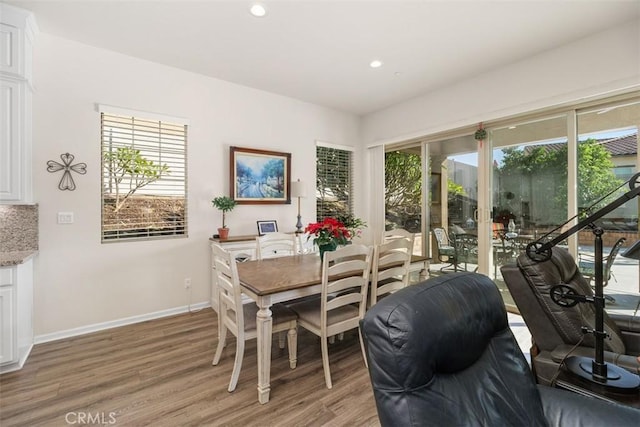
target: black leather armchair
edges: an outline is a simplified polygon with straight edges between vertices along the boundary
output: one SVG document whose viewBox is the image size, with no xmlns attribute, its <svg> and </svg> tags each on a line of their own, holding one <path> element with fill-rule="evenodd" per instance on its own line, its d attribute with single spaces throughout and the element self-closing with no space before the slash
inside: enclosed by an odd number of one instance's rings
<svg viewBox="0 0 640 427">
<path fill-rule="evenodd" d="M 528 365 L 508 325 L 506 311 L 497 287 L 488 277 L 474 273 L 455 273 L 435 278 L 400 290 L 375 304 L 360 323 L 366 347 L 369 370 L 380 421 L 383 426 L 476 426 L 539 426 L 547 425 L 568 426 L 637 425 L 640 410 L 582 396 L 558 389 L 536 385 Z"/>
<path fill-rule="evenodd" d="M 582 303 L 572 307 L 562 307 L 551 301 L 550 290 L 555 285 L 564 284 L 573 288 L 577 294 L 592 296 L 593 292 L 588 282 L 581 274 L 573 258 L 565 248 L 553 247 L 551 260 L 540 262 L 531 261 L 524 253 L 517 258 L 517 264 L 512 264 L 501 267 L 502 276 L 532 336 L 534 344 L 531 353 L 535 373 L 540 384 L 549 385 L 557 372 L 561 362 L 568 354 L 593 358 L 595 342 L 593 334 L 583 334 L 582 326 L 595 328 L 595 308 L 593 304 Z M 636 374 L 640 374 L 640 364 L 637 358 L 640 353 L 640 318 L 626 315 L 610 315 L 604 313 L 604 327 L 609 336 L 604 342 L 604 358 L 606 362 L 618 365 Z"/>
</svg>

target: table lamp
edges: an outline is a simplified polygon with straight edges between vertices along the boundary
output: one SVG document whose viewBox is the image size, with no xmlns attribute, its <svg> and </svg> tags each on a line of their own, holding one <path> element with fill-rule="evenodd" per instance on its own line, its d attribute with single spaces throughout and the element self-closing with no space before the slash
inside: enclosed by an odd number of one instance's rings
<svg viewBox="0 0 640 427">
<path fill-rule="evenodd" d="M 299 234 L 304 232 L 303 225 L 301 220 L 300 205 L 300 199 L 306 196 L 305 188 L 302 182 L 298 179 L 299 180 L 291 182 L 291 196 L 297 198 L 297 218 L 296 229 L 295 233 Z"/>
</svg>

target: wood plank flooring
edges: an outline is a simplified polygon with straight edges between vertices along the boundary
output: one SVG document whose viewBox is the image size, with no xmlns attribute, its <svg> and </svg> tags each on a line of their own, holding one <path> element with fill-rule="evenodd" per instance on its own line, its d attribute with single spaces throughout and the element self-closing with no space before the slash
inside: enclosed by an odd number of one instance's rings
<svg viewBox="0 0 640 427">
<path fill-rule="evenodd" d="M 277 340 L 273 342 L 270 402 L 262 406 L 257 401 L 256 340 L 247 342 L 244 361 L 237 388 L 233 393 L 227 392 L 235 351 L 235 338 L 229 338 L 219 366 L 211 366 L 217 340 L 217 318 L 211 308 L 200 311 L 108 330 L 54 342 L 36 345 L 22 370 L 0 375 L 0 423 L 3 427 L 20 426 L 112 425 L 119 426 L 375 426 L 379 425 L 369 378 L 362 359 L 356 330 L 346 334 L 344 341 L 330 345 L 330 361 L 333 383 L 332 391 L 325 388 L 318 338 L 300 327 L 298 342 L 298 366 L 293 371 L 289 367 L 287 349 L 278 349 Z"/>
</svg>

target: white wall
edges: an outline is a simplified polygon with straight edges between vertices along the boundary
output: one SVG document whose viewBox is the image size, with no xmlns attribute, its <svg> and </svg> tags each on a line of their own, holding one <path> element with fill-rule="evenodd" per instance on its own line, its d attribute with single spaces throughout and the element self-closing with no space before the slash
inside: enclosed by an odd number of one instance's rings
<svg viewBox="0 0 640 427">
<path fill-rule="evenodd" d="M 492 120 L 592 98 L 640 89 L 640 19 L 621 26 L 545 52 L 522 61 L 492 71 L 362 117 L 361 124 L 361 152 L 365 152 L 359 182 L 365 187 L 358 189 L 364 200 L 369 200 L 384 190 L 368 177 L 374 175 L 366 147 L 403 141 Z M 383 229 L 384 225 L 371 222 L 368 229 Z"/>
<path fill-rule="evenodd" d="M 373 188 L 369 187 L 370 178 L 365 147 L 383 141 L 396 141 L 599 95 L 640 86 L 640 21 L 608 31 L 400 104 L 362 118 L 164 66 L 42 34 L 37 39 L 34 55 L 35 92 L 34 99 L 34 175 L 35 199 L 40 205 L 40 256 L 36 259 L 35 336 L 51 336 L 68 330 L 183 307 L 189 301 L 182 285 L 184 277 L 192 277 L 193 288 L 192 303 L 208 300 L 208 238 L 220 224 L 221 216 L 209 203 L 213 196 L 228 193 L 228 146 L 233 145 L 292 152 L 292 178 L 309 183 L 308 194 L 313 194 L 315 175 L 315 140 L 355 146 L 361 143 L 356 152 L 356 214 L 367 219 L 368 201 Z M 189 167 L 189 239 L 108 244 L 100 244 L 100 158 L 99 115 L 94 108 L 97 103 L 190 118 L 188 157 Z M 296 210 L 295 205 L 239 206 L 226 219 L 234 234 L 254 234 L 256 219 L 276 219 L 282 230 L 294 230 Z M 88 164 L 88 175 L 75 176 L 78 189 L 72 192 L 57 190 L 58 174 L 47 174 L 45 163 L 67 151 Z M 305 224 L 315 218 L 315 199 L 303 199 L 302 214 Z M 74 211 L 74 225 L 56 225 L 57 211 Z"/>
<path fill-rule="evenodd" d="M 188 294 L 183 287 L 184 277 L 192 278 L 194 304 L 209 299 L 209 257 L 208 239 L 221 223 L 221 213 L 210 206 L 213 196 L 229 193 L 229 145 L 292 152 L 292 179 L 299 178 L 309 186 L 307 193 L 313 195 L 315 183 L 315 140 L 354 146 L 359 142 L 358 117 L 306 103 L 103 50 L 40 33 L 34 50 L 34 70 L 35 74 L 33 160 L 35 199 L 40 205 L 40 250 L 35 269 L 35 334 L 45 340 L 69 330 L 182 307 L 188 303 Z M 96 103 L 158 113 L 190 119 L 188 153 L 189 239 L 100 244 L 100 117 L 95 108 Z M 289 205 L 241 205 L 226 216 L 232 235 L 255 234 L 258 219 L 276 219 L 282 231 L 294 231 L 296 221 L 296 203 Z M 57 185 L 61 175 L 46 173 L 46 161 L 58 159 L 64 151 L 75 155 L 75 162 L 87 162 L 87 175 L 73 175 L 78 188 L 74 191 L 59 191 Z M 303 198 L 302 215 L 305 223 L 315 220 L 315 199 Z M 73 211 L 76 223 L 69 225 L 57 225 L 56 218 L 58 211 Z"/>
<path fill-rule="evenodd" d="M 640 87 L 640 19 L 615 28 L 537 55 L 527 59 L 419 97 L 363 117 L 362 124 L 362 142 L 365 146 L 383 142 L 394 142 L 491 120 L 592 97 Z"/>
</svg>

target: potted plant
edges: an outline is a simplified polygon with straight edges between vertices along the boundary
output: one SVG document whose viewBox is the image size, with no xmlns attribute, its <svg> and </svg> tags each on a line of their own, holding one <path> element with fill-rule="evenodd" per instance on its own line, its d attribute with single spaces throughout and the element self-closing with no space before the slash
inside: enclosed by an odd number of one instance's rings
<svg viewBox="0 0 640 427">
<path fill-rule="evenodd" d="M 338 245 L 345 245 L 351 240 L 352 236 L 350 232 L 344 224 L 335 218 L 329 217 L 320 222 L 311 223 L 304 229 L 308 236 L 307 240 L 313 238 L 313 243 L 318 246 L 321 259 L 323 259 L 323 254 L 327 251 L 335 251 Z"/>
<path fill-rule="evenodd" d="M 215 197 L 212 201 L 213 206 L 222 212 L 222 227 L 218 228 L 218 232 L 220 240 L 225 240 L 228 238 L 229 230 L 226 224 L 225 217 L 225 213 L 233 210 L 237 203 L 236 201 L 231 198 L 227 196 L 221 196 Z"/>
</svg>

